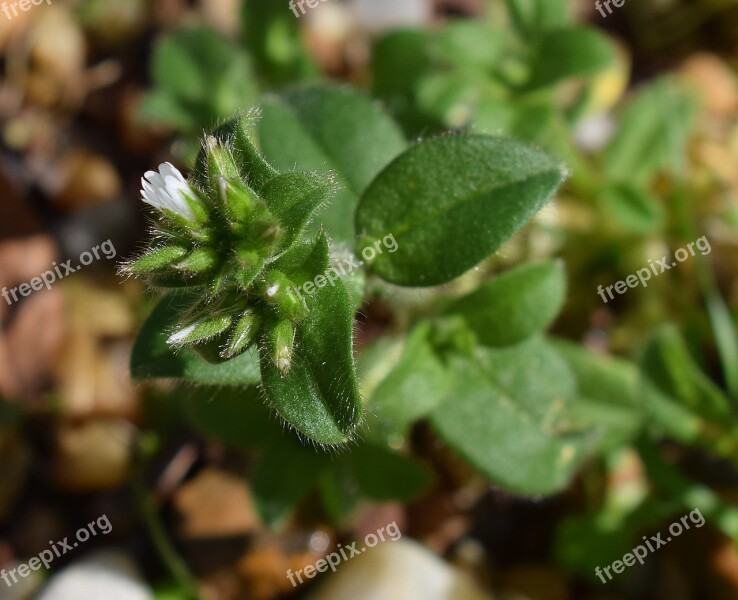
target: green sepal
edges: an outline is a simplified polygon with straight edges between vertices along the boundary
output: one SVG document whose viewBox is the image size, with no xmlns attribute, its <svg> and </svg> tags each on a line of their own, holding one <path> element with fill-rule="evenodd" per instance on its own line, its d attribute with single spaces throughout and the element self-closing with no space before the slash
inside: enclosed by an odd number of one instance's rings
<svg viewBox="0 0 738 600">
<path fill-rule="evenodd" d="M 233 127 L 233 147 L 238 160 L 242 175 L 253 189 L 261 191 L 269 180 L 277 175 L 278 171 L 274 169 L 257 149 L 254 143 L 254 125 L 259 116 L 256 110 L 234 121 Z"/>
<path fill-rule="evenodd" d="M 215 138 L 221 142 L 232 145 L 232 151 L 238 167 L 240 175 L 256 193 L 261 193 L 266 183 L 278 173 L 265 159 L 256 148 L 253 142 L 252 130 L 254 121 L 258 117 L 258 113 L 254 111 L 229 121 L 217 128 L 212 134 Z M 196 159 L 196 179 L 203 184 L 207 174 L 206 153 L 203 148 Z"/>
<path fill-rule="evenodd" d="M 255 192 L 236 179 L 228 179 L 221 177 L 218 181 L 218 196 L 221 207 L 227 218 L 232 225 L 243 224 L 252 216 L 260 201 Z"/>
<path fill-rule="evenodd" d="M 157 288 L 170 289 L 204 287 L 210 282 L 212 278 L 210 274 L 206 273 L 193 274 L 182 272 L 173 272 L 169 273 L 156 273 L 147 275 L 146 279 L 149 284 Z"/>
<path fill-rule="evenodd" d="M 233 324 L 234 314 L 222 312 L 214 315 L 209 315 L 188 323 L 181 324 L 179 328 L 170 335 L 167 341 L 170 345 L 175 346 L 194 345 L 211 339 L 226 331 Z"/>
<path fill-rule="evenodd" d="M 233 155 L 227 145 L 217 139 L 216 137 L 210 135 L 205 138 L 204 144 L 207 172 L 210 189 L 218 190 L 218 185 L 221 178 L 230 180 L 239 178 L 239 170 L 237 166 Z"/>
<path fill-rule="evenodd" d="M 272 306 L 275 308 L 280 315 L 292 321 L 295 321 L 305 317 L 308 311 L 304 301 L 300 296 L 295 283 L 280 271 L 272 270 L 267 273 L 265 279 L 262 291 L 263 298 Z"/>
<path fill-rule="evenodd" d="M 276 322 L 268 327 L 265 336 L 265 341 L 268 354 L 274 366 L 283 374 L 288 374 L 291 368 L 295 341 L 295 330 L 293 324 L 288 320 L 284 319 Z"/>
<path fill-rule="evenodd" d="M 181 271 L 198 274 L 210 272 L 215 267 L 218 262 L 218 256 L 211 248 L 203 247 L 195 250 L 188 256 L 176 264 L 175 268 Z"/>
<path fill-rule="evenodd" d="M 196 227 L 188 226 L 189 231 L 196 231 L 198 227 L 206 224 L 209 222 L 211 215 L 211 206 L 209 202 L 207 202 L 197 190 L 191 188 L 194 194 L 183 193 L 184 197 L 194 214 L 197 225 Z"/>
<path fill-rule="evenodd" d="M 230 333 L 228 340 L 226 344 L 220 353 L 220 356 L 225 359 L 231 359 L 248 349 L 256 339 L 258 333 L 261 325 L 261 318 L 251 310 L 247 310 L 237 321 Z"/>
<path fill-rule="evenodd" d="M 224 334 L 220 334 L 212 339 L 208 340 L 193 347 L 193 350 L 208 363 L 212 365 L 219 365 L 224 363 L 229 359 L 222 357 L 222 352 L 224 344 Z"/>
<path fill-rule="evenodd" d="M 265 260 L 255 251 L 245 247 L 235 249 L 235 261 L 237 266 L 235 267 L 234 278 L 242 289 L 248 289 L 263 270 L 265 265 Z"/>
<path fill-rule="evenodd" d="M 333 178 L 306 173 L 296 172 L 279 174 L 269 181 L 262 193 L 262 197 L 272 214 L 276 217 L 286 230 L 285 246 L 293 243 L 300 235 L 306 227 L 311 217 L 320 206 L 328 202 L 335 192 L 336 184 Z"/>
<path fill-rule="evenodd" d="M 215 366 L 202 359 L 202 351 L 209 346 L 209 342 L 193 347 L 172 348 L 167 342 L 168 334 L 181 320 L 182 314 L 189 312 L 194 304 L 201 303 L 202 296 L 197 292 L 188 291 L 171 293 L 162 298 L 143 325 L 134 345 L 131 357 L 131 376 L 136 380 L 159 378 L 179 379 L 210 386 L 233 386 L 256 385 L 261 381 L 258 353 L 254 347 L 234 359 Z"/>
<path fill-rule="evenodd" d="M 134 275 L 140 275 L 168 271 L 178 261 L 188 254 L 189 249 L 183 246 L 165 246 L 151 250 L 125 267 L 125 271 Z"/>
</svg>

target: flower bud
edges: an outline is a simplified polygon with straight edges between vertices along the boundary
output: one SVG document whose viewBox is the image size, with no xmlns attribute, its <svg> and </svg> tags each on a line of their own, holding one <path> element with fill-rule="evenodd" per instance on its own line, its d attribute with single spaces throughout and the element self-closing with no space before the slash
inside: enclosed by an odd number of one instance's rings
<svg viewBox="0 0 738 600">
<path fill-rule="evenodd" d="M 242 247 L 235 250 L 235 261 L 237 268 L 235 278 L 243 289 L 249 288 L 261 272 L 265 264 L 264 260 L 256 251 Z"/>
<path fill-rule="evenodd" d="M 245 185 L 236 180 L 230 181 L 222 177 L 218 181 L 218 190 L 220 205 L 227 219 L 232 225 L 232 229 L 237 231 L 242 229 L 253 216 L 258 205 L 261 201 L 255 193 Z"/>
<path fill-rule="evenodd" d="M 267 350 L 272 361 L 279 371 L 284 374 L 288 373 L 291 367 L 294 347 L 295 331 L 291 322 L 287 320 L 281 320 L 268 329 L 266 336 Z"/>
<path fill-rule="evenodd" d="M 303 300 L 297 292 L 295 284 L 280 271 L 272 270 L 266 274 L 263 289 L 263 296 L 266 301 L 275 308 L 281 316 L 292 321 L 296 321 L 303 318 L 307 315 L 308 309 Z"/>
<path fill-rule="evenodd" d="M 204 146 L 205 150 L 208 179 L 212 188 L 217 189 L 218 183 L 221 178 L 229 180 L 239 178 L 239 172 L 238 167 L 231 151 L 226 145 L 218 141 L 214 136 L 210 135 L 205 138 Z"/>
<path fill-rule="evenodd" d="M 181 271 L 185 271 L 191 273 L 203 273 L 212 270 L 218 262 L 217 254 L 210 248 L 198 248 L 185 258 L 176 264 L 176 268 Z"/>
<path fill-rule="evenodd" d="M 126 271 L 132 274 L 137 275 L 163 272 L 173 267 L 176 262 L 180 260 L 188 254 L 189 249 L 183 246 L 164 246 L 153 250 L 145 254 L 131 263 L 126 267 Z"/>
<path fill-rule="evenodd" d="M 233 323 L 233 315 L 229 313 L 221 313 L 219 314 L 206 316 L 186 325 L 180 327 L 171 334 L 167 341 L 170 346 L 181 347 L 186 345 L 202 343 L 215 337 L 227 330 Z"/>
<path fill-rule="evenodd" d="M 233 358 L 248 349 L 255 340 L 261 324 L 261 320 L 252 310 L 247 310 L 238 320 L 231 333 L 227 343 L 221 353 L 221 357 L 228 359 Z"/>
</svg>

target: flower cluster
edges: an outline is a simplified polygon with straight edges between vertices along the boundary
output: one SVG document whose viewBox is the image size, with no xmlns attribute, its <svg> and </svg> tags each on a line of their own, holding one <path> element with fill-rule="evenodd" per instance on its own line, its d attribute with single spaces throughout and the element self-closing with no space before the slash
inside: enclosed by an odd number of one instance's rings
<svg viewBox="0 0 738 600">
<path fill-rule="evenodd" d="M 175 167 L 168 163 L 160 164 L 159 171 L 148 171 L 142 180 L 142 200 L 158 210 L 150 247 L 138 258 L 125 266 L 125 271 L 144 280 L 155 288 L 180 288 L 195 299 L 174 330 L 169 333 L 168 342 L 173 348 L 192 347 L 212 363 L 235 358 L 256 343 L 263 344 L 276 367 L 284 374 L 290 369 L 295 341 L 295 325 L 310 312 L 304 299 L 294 297 L 287 292 L 298 283 L 285 274 L 284 269 L 295 271 L 311 252 L 300 242 L 300 235 L 311 213 L 331 192 L 331 184 L 305 174 L 278 174 L 265 163 L 261 164 L 261 177 L 245 172 L 243 155 L 258 156 L 245 135 L 227 140 L 208 135 L 198 161 L 200 168 L 193 181 L 187 181 Z"/>
</svg>

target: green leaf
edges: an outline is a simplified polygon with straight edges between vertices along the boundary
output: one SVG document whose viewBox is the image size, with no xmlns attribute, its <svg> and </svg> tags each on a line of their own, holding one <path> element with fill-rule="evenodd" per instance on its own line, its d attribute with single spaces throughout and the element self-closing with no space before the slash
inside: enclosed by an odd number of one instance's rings
<svg viewBox="0 0 738 600">
<path fill-rule="evenodd" d="M 429 74 L 419 81 L 416 91 L 416 99 L 418 110 L 423 113 L 431 116 L 446 129 L 455 129 L 467 127 L 472 120 L 482 92 L 480 84 L 480 75 L 475 72 L 464 72 L 460 70 L 454 70 L 446 71 L 442 70 Z"/>
<path fill-rule="evenodd" d="M 264 156 L 278 170 L 314 171 L 320 174 L 333 176 L 340 189 L 331 203 L 318 212 L 315 218 L 316 225 L 322 225 L 336 241 L 353 242 L 353 216 L 359 196 L 379 171 L 405 148 L 406 144 L 398 127 L 376 104 L 362 94 L 349 88 L 335 86 L 312 85 L 296 88 L 279 97 L 269 96 L 261 103 L 262 117 L 258 124 L 258 135 Z"/>
<path fill-rule="evenodd" d="M 195 388 L 188 393 L 183 394 L 184 400 L 184 410 L 191 427 L 206 437 L 215 439 L 230 446 L 239 447 L 250 447 L 259 446 L 281 439 L 283 435 L 282 429 L 264 403 L 256 385 L 245 388 L 228 387 L 215 389 L 209 386 Z"/>
<path fill-rule="evenodd" d="M 412 423 L 430 413 L 446 396 L 449 391 L 452 380 L 429 342 L 431 327 L 430 323 L 423 323 L 410 333 L 398 363 L 382 382 L 377 386 L 367 403 L 367 410 L 369 417 L 370 436 L 375 439 L 383 439 L 396 443 L 401 442 L 407 430 Z"/>
<path fill-rule="evenodd" d="M 525 88 L 531 90 L 546 87 L 572 77 L 581 77 L 594 75 L 609 66 L 615 58 L 612 45 L 608 38 L 595 29 L 581 26 L 549 30 L 534 45 L 531 61 L 531 73 Z"/>
<path fill-rule="evenodd" d="M 502 32 L 493 30 L 488 23 L 474 20 L 462 19 L 450 21 L 443 29 L 439 31 L 431 47 L 431 52 L 436 59 L 446 64 L 450 63 L 464 69 L 480 69 L 482 74 L 495 68 L 507 48 L 508 39 Z"/>
<path fill-rule="evenodd" d="M 299 236 L 313 214 L 322 205 L 327 204 L 335 191 L 335 187 L 332 182 L 324 177 L 306 173 L 293 172 L 277 175 L 264 185 L 262 195 L 265 202 L 270 210 L 286 228 L 288 233 L 283 243 L 288 247 Z"/>
<path fill-rule="evenodd" d="M 640 545 L 644 547 L 641 535 L 646 532 L 658 530 L 658 524 L 681 516 L 675 503 L 659 501 L 653 498 L 647 498 L 634 507 L 623 508 L 621 500 L 607 498 L 604 506 L 598 512 L 587 514 L 577 514 L 562 520 L 559 525 L 554 545 L 556 559 L 568 568 L 601 585 L 602 581 L 596 575 L 595 568 L 602 568 L 623 557 L 627 553 L 632 551 L 634 547 Z M 617 492 L 608 492 L 613 496 Z M 617 476 L 611 472 L 610 477 Z"/>
<path fill-rule="evenodd" d="M 661 170 L 668 167 L 676 171 L 686 150 L 686 142 L 692 127 L 695 103 L 683 90 L 669 80 L 663 79 L 645 88 L 630 102 L 620 118 L 618 130 L 606 150 L 604 166 L 606 176 L 612 181 L 625 181 L 642 185 Z"/>
<path fill-rule="evenodd" d="M 655 232 L 663 229 L 665 222 L 665 212 L 658 200 L 644 190 L 627 183 L 610 185 L 604 188 L 601 193 L 600 199 L 607 215 L 621 228 L 628 232 L 639 234 L 646 234 Z"/>
<path fill-rule="evenodd" d="M 400 30 L 389 32 L 375 42 L 372 51 L 372 94 L 383 102 L 391 113 L 401 122 L 406 132 L 414 136 L 427 129 L 429 125 L 439 125 L 436 121 L 419 112 L 415 100 L 416 89 L 419 83 L 433 67 L 433 60 L 431 54 L 432 33 L 421 30 Z"/>
<path fill-rule="evenodd" d="M 286 251 L 279 255 L 269 267 L 289 274 L 290 278 L 297 284 L 302 284 L 314 278 L 316 273 L 324 273 L 329 268 L 329 243 L 325 233 L 299 240 Z"/>
<path fill-rule="evenodd" d="M 376 273 L 391 283 L 408 286 L 430 286 L 448 282 L 463 273 L 495 251 L 551 198 L 564 176 L 561 166 L 545 154 L 517 141 L 483 136 L 438 137 L 421 142 L 404 153 L 379 174 L 363 195 L 356 214 L 357 232 L 360 237 L 360 251 L 392 232 L 399 246 L 396 252 L 379 255 L 370 266 Z"/>
<path fill-rule="evenodd" d="M 184 115 L 190 115 L 191 121 L 197 129 L 211 126 L 219 119 L 229 116 L 244 106 L 251 106 L 256 99 L 255 79 L 247 56 L 237 47 L 212 30 L 204 28 L 188 28 L 169 34 L 157 43 L 152 59 L 152 75 L 158 100 L 149 102 L 146 112 L 151 115 L 153 102 L 153 113 L 163 112 L 167 102 L 179 108 L 173 112 L 173 119 L 163 119 L 181 127 L 187 124 Z M 169 97 L 168 101 L 162 100 L 164 94 Z"/>
<path fill-rule="evenodd" d="M 319 485 L 320 495 L 326 510 L 336 522 L 340 522 L 356 508 L 362 500 L 372 500 L 380 502 L 400 501 L 405 502 L 416 499 L 430 486 L 434 479 L 433 472 L 425 464 L 414 458 L 396 452 L 381 445 L 362 442 L 348 453 L 335 457 L 332 461 L 329 469 L 323 471 Z"/>
<path fill-rule="evenodd" d="M 260 381 L 259 363 L 256 351 L 252 349 L 234 359 L 218 365 L 210 364 L 193 351 L 187 348 L 174 352 L 167 343 L 167 339 L 181 318 L 182 311 L 193 306 L 200 298 L 192 295 L 170 294 L 163 298 L 145 322 L 134 345 L 131 360 L 131 374 L 134 379 L 169 378 L 183 379 L 198 383 L 220 385 L 246 385 L 255 384 Z"/>
<path fill-rule="evenodd" d="M 312 448 L 303 446 L 294 439 L 285 438 L 266 448 L 257 463 L 251 479 L 251 488 L 256 507 L 265 522 L 272 527 L 281 525 L 307 493 L 316 487 L 322 472 L 330 465 L 330 457 Z"/>
<path fill-rule="evenodd" d="M 569 2 L 565 0 L 506 0 L 507 8 L 513 22 L 520 33 L 527 36 L 551 29 L 551 28 L 564 26 L 570 21 L 569 10 Z"/>
<path fill-rule="evenodd" d="M 579 397 L 571 406 L 571 417 L 583 426 L 600 430 L 603 435 L 599 445 L 601 450 L 609 450 L 632 442 L 644 428 L 647 416 L 649 394 L 645 394 L 642 376 L 637 366 L 630 362 L 605 355 L 599 355 L 576 344 L 562 340 L 556 342 L 554 346 L 567 363 L 576 377 Z"/>
<path fill-rule="evenodd" d="M 566 280 L 564 266 L 561 261 L 549 261 L 549 262 L 525 265 L 502 274 L 486 284 L 476 291 L 460 299 L 448 309 L 447 313 L 461 315 L 467 322 L 481 343 L 491 346 L 503 346 L 515 344 L 546 328 L 551 324 L 562 308 L 566 295 Z"/>
<path fill-rule="evenodd" d="M 563 406 L 575 392 L 568 377 L 557 380 L 559 364 L 550 366 L 545 379 L 536 372 L 536 380 L 530 377 L 531 363 L 526 359 L 525 352 L 521 352 L 517 360 L 507 360 L 507 367 L 514 370 L 505 382 L 506 390 L 495 377 L 477 364 L 456 358 L 450 363 L 455 374 L 454 393 L 431 414 L 431 423 L 442 439 L 472 465 L 493 482 L 514 493 L 529 496 L 553 494 L 566 487 L 574 473 L 588 454 L 593 445 L 592 436 L 565 431 L 558 415 Z M 545 365 L 535 362 L 538 368 Z M 537 396 L 538 390 L 545 395 Z"/>
<path fill-rule="evenodd" d="M 138 118 L 145 122 L 157 122 L 181 131 L 190 132 L 196 131 L 198 127 L 198 122 L 196 116 L 191 113 L 188 109 L 180 104 L 177 99 L 164 90 L 158 89 L 150 92 L 143 97 L 138 110 Z"/>
<path fill-rule="evenodd" d="M 318 74 L 318 68 L 310 57 L 310 53 L 304 46 L 298 20 L 288 8 L 287 4 L 281 4 L 271 0 L 247 0 L 242 3 L 242 26 L 243 42 L 254 58 L 261 77 L 275 85 L 279 85 Z"/>
<path fill-rule="evenodd" d="M 340 281 L 334 281 L 305 297 L 310 313 L 298 325 L 291 367 L 287 374 L 281 373 L 274 365 L 267 352 L 262 351 L 261 370 L 265 392 L 270 402 L 284 419 L 299 432 L 320 444 L 332 445 L 344 443 L 350 439 L 361 417 L 360 402 L 353 355 L 353 314 L 348 294 Z"/>
<path fill-rule="evenodd" d="M 577 394 L 576 379 L 564 360 L 550 342 L 541 336 L 535 336 L 518 345 L 492 349 L 485 349 L 477 353 L 477 362 L 487 376 L 493 379 L 498 387 L 514 399 L 516 406 L 524 410 L 549 429 L 554 431 L 565 430 L 569 427 L 568 411 Z M 536 377 L 530 377 L 531 368 L 535 369 Z"/>
<path fill-rule="evenodd" d="M 352 468 L 358 489 L 363 496 L 378 501 L 408 501 L 417 497 L 430 486 L 434 479 L 432 471 L 425 465 L 417 460 L 397 453 L 379 445 L 365 443 L 358 446 L 347 457 Z"/>
</svg>

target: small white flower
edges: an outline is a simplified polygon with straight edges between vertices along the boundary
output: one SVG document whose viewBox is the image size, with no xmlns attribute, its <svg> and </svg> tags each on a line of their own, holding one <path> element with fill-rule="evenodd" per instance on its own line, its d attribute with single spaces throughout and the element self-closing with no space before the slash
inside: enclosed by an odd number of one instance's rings
<svg viewBox="0 0 738 600">
<path fill-rule="evenodd" d="M 196 217 L 185 195 L 194 196 L 195 194 L 179 170 L 168 162 L 159 165 L 159 172 L 147 171 L 142 179 L 142 197 L 143 201 L 161 210 L 168 210 L 190 221 L 195 221 Z"/>
</svg>

